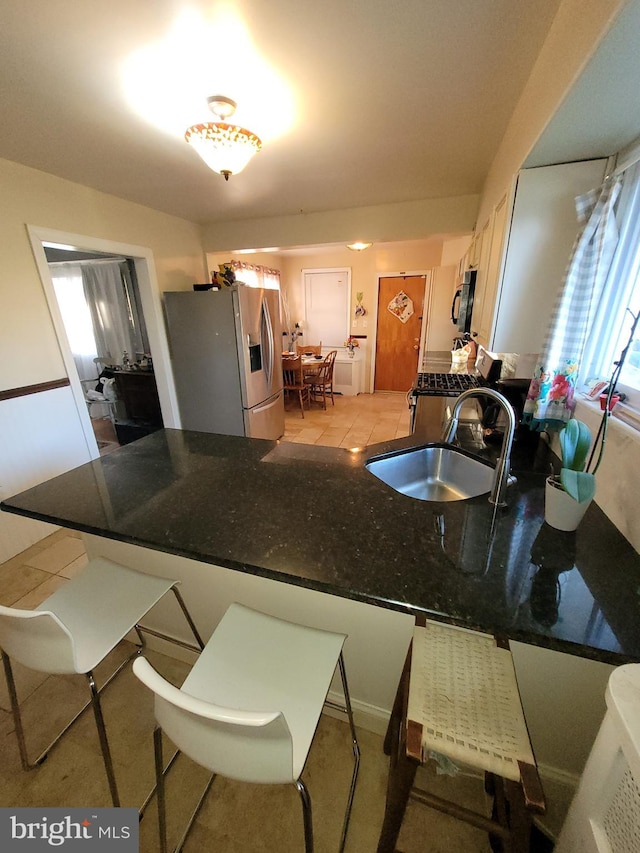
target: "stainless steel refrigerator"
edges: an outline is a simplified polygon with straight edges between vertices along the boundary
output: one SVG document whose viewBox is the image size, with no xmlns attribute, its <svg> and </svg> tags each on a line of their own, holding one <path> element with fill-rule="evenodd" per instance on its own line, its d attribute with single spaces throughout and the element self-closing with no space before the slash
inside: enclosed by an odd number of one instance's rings
<svg viewBox="0 0 640 853">
<path fill-rule="evenodd" d="M 165 292 L 164 301 L 171 359 L 181 421 L 183 429 L 277 440 L 284 432 L 283 379 L 281 365 L 281 334 L 279 304 L 279 291 L 236 285 L 217 291 Z"/>
</svg>

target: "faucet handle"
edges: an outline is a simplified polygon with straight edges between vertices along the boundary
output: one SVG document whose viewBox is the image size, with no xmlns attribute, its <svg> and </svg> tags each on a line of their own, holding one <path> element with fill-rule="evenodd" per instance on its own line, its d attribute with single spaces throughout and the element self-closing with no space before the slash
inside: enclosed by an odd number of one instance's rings
<svg viewBox="0 0 640 853">
<path fill-rule="evenodd" d="M 451 417 L 446 424 L 442 436 L 442 443 L 452 443 L 456 435 L 459 421 L 458 416 L 454 417 Z"/>
</svg>

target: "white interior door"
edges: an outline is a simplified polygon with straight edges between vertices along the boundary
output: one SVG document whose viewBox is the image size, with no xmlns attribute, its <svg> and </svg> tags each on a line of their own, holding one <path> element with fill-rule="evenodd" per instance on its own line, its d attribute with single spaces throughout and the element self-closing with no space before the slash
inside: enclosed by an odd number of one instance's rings
<svg viewBox="0 0 640 853">
<path fill-rule="evenodd" d="M 349 334 L 350 282 L 350 269 L 303 270 L 304 281 L 305 311 L 304 342 L 311 345 L 322 343 L 323 348 L 333 349 L 344 346 L 344 342 Z"/>
</svg>

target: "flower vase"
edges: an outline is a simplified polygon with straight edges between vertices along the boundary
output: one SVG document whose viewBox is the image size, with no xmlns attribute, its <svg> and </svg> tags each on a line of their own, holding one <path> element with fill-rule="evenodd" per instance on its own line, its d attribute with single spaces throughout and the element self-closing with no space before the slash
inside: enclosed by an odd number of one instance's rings
<svg viewBox="0 0 640 853">
<path fill-rule="evenodd" d="M 348 354 L 349 358 L 354 358 L 355 350 L 350 348 L 348 351 Z"/>
</svg>

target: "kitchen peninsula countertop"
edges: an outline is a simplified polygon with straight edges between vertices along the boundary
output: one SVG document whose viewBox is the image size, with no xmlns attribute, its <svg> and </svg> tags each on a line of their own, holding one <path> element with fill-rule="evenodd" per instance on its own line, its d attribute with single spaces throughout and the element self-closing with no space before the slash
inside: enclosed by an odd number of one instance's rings
<svg viewBox="0 0 640 853">
<path fill-rule="evenodd" d="M 640 660 L 640 557 L 594 503 L 576 533 L 561 533 L 543 523 L 544 472 L 517 470 L 517 484 L 509 489 L 507 509 L 494 510 L 485 497 L 447 503 L 419 501 L 393 491 L 363 468 L 365 459 L 378 453 L 419 443 L 415 436 L 356 451 L 168 429 L 164 429 L 1 502 L 1 509 L 73 529 L 380 606 L 428 616 L 465 627 L 505 634 L 512 639 L 615 664 Z"/>
</svg>

